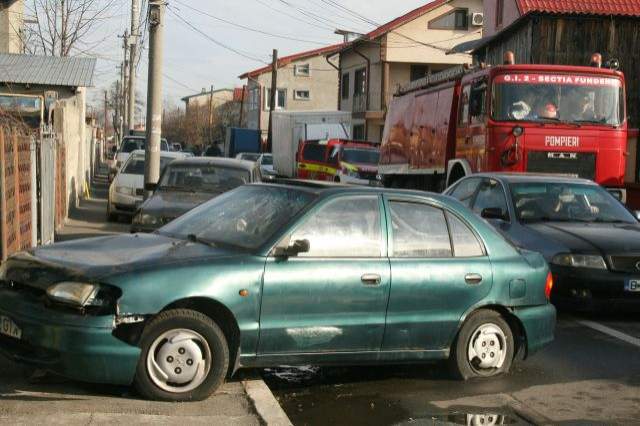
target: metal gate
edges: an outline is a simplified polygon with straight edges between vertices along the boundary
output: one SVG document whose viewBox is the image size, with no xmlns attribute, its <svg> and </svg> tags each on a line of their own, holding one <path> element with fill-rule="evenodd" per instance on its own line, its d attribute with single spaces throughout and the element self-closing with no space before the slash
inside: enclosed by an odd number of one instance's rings
<svg viewBox="0 0 640 426">
<path fill-rule="evenodd" d="M 53 243 L 55 235 L 56 225 L 56 175 L 57 140 L 54 132 L 52 126 L 42 126 L 41 129 L 37 153 L 38 157 L 37 165 L 38 169 L 37 174 L 39 176 L 38 183 L 38 204 L 39 244 L 44 245 Z"/>
</svg>

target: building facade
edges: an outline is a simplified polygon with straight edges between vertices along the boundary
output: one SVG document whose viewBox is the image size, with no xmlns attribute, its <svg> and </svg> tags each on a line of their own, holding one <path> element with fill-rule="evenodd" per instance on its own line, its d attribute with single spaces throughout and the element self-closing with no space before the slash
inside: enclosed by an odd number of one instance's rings
<svg viewBox="0 0 640 426">
<path fill-rule="evenodd" d="M 482 38 L 482 18 L 483 8 L 481 0 L 436 0 L 406 14 L 351 42 L 339 52 L 340 64 L 340 110 L 352 112 L 353 122 L 352 134 L 355 139 L 381 142 L 387 108 L 398 87 L 429 74 L 454 66 L 472 62 L 469 54 L 449 54 L 449 50 L 458 43 L 471 41 Z"/>
<path fill-rule="evenodd" d="M 218 107 L 234 100 L 234 89 L 223 88 L 225 89 L 209 90 L 203 89 L 200 93 L 184 97 L 181 99 L 185 104 L 185 110 L 188 114 L 190 108 L 209 108 L 211 105 L 214 109 Z"/>
<path fill-rule="evenodd" d="M 338 57 L 327 58 L 326 55 L 331 55 L 338 51 L 344 45 L 340 44 L 284 57 L 279 59 L 278 64 L 276 102 L 275 109 L 283 111 L 305 111 L 324 110 L 335 111 L 338 107 L 338 75 L 339 61 Z M 248 128 L 262 131 L 263 137 L 267 137 L 269 118 L 269 106 L 272 81 L 271 65 L 241 75 L 240 79 L 246 79 L 247 92 L 245 101 L 246 121 Z"/>
<path fill-rule="evenodd" d="M 23 53 L 23 38 L 24 16 L 24 0 L 0 0 L 0 53 Z"/>
</svg>

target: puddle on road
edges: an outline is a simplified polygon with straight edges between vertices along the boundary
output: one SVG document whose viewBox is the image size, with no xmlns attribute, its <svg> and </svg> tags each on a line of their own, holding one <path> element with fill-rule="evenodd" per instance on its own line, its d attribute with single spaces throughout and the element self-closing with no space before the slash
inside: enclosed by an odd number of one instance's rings
<svg viewBox="0 0 640 426">
<path fill-rule="evenodd" d="M 508 407 L 484 409 L 477 407 L 454 407 L 447 411 L 424 402 L 416 406 L 415 402 L 408 404 L 404 401 L 400 401 L 404 388 L 399 387 L 389 393 L 389 382 L 394 389 L 394 379 L 418 376 L 423 379 L 436 381 L 436 386 L 447 386 L 446 375 L 433 368 L 418 369 L 414 366 L 402 366 L 382 368 L 368 367 L 325 367 L 307 366 L 303 367 L 285 367 L 264 369 L 262 373 L 264 379 L 273 392 L 294 425 L 368 425 L 465 425 L 469 426 L 502 425 L 530 425 Z"/>
</svg>

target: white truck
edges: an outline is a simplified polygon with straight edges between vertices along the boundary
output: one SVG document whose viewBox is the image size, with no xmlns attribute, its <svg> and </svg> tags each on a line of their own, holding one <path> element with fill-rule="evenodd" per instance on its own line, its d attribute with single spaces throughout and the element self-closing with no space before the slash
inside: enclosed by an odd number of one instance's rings
<svg viewBox="0 0 640 426">
<path fill-rule="evenodd" d="M 274 168 L 278 176 L 296 177 L 298 145 L 301 141 L 339 139 L 351 139 L 351 112 L 343 111 L 297 111 L 295 112 L 273 112 L 273 144 L 272 149 Z"/>
</svg>

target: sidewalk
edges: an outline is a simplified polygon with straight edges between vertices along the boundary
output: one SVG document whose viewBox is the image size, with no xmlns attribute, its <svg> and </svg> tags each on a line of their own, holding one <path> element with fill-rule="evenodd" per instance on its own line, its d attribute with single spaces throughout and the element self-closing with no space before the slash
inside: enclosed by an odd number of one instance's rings
<svg viewBox="0 0 640 426">
<path fill-rule="evenodd" d="M 23 425 L 153 424 L 214 425 L 226 426 L 291 425 L 274 396 L 260 378 L 242 379 L 237 375 L 220 388 L 218 392 L 206 401 L 175 404 L 141 400 L 132 389 L 124 387 L 84 384 L 49 375 L 32 376 L 28 380 L 27 370 L 0 356 L 0 424 Z M 79 208 L 72 212 L 65 226 L 56 237 L 57 242 L 130 231 L 127 223 L 110 223 L 106 221 L 107 181 L 105 176 L 98 176 L 92 187 L 90 199 L 81 201 Z"/>
</svg>

